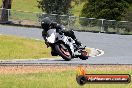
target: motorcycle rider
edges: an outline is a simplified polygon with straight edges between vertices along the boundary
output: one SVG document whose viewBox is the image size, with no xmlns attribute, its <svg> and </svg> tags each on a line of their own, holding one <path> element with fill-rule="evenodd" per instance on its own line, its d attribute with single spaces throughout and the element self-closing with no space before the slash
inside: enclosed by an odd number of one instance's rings
<svg viewBox="0 0 132 88">
<path fill-rule="evenodd" d="M 80 41 L 79 42 L 75 36 L 74 32 L 71 30 L 67 30 L 63 25 L 57 24 L 59 23 L 52 21 L 49 17 L 45 17 L 47 18 L 42 19 L 41 24 L 42 30 L 43 28 L 42 35 L 43 39 L 44 37 L 45 43 L 47 46 L 48 48 L 50 45 L 51 49 L 51 52 L 52 56 L 56 56 L 56 53 L 54 51 L 54 46 L 53 48 L 52 44 L 48 43 L 46 38 L 48 35 L 47 31 L 51 29 L 56 29 L 56 32 L 60 34 L 64 33 L 64 35 L 71 37 L 74 41 L 75 39 L 75 43 L 79 46 L 77 47 L 81 47 L 81 45 L 82 45 Z"/>
</svg>

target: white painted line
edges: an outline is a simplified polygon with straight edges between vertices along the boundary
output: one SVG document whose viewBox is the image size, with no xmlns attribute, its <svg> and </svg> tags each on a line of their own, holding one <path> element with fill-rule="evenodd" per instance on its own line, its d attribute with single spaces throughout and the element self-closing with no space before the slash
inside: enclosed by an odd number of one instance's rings
<svg viewBox="0 0 132 88">
<path fill-rule="evenodd" d="M 100 56 L 104 55 L 104 51 L 99 49 L 95 49 L 100 53 L 96 56 Z"/>
<path fill-rule="evenodd" d="M 34 40 L 40 41 L 42 39 L 36 39 Z"/>
<path fill-rule="evenodd" d="M 89 56 L 92 57 L 102 56 L 104 53 L 104 51 L 99 49 L 91 48 L 90 47 L 91 52 L 90 52 Z"/>
</svg>

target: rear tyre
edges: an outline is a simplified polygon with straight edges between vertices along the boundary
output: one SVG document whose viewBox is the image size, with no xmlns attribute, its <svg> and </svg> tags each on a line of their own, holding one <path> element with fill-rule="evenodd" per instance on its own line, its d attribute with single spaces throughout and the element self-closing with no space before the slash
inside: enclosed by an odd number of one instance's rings
<svg viewBox="0 0 132 88">
<path fill-rule="evenodd" d="M 66 61 L 70 61 L 72 58 L 72 56 L 69 46 L 65 45 L 67 44 L 59 43 L 61 44 L 56 44 L 55 47 L 56 52 L 60 55 L 58 56 L 60 56 Z"/>
</svg>

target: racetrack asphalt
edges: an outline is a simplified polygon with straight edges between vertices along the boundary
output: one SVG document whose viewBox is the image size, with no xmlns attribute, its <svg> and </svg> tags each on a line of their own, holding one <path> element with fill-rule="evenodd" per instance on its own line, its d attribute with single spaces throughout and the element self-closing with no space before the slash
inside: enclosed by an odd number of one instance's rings
<svg viewBox="0 0 132 88">
<path fill-rule="evenodd" d="M 77 37 L 83 44 L 84 45 L 88 46 L 88 47 L 100 49 L 104 51 L 104 55 L 97 57 L 89 57 L 89 59 L 85 61 L 81 60 L 77 58 L 74 59 L 70 61 L 64 61 L 62 58 L 58 59 L 54 58 L 51 60 L 47 59 L 31 60 L 24 60 L 20 61 L 16 60 L 12 61 L 3 61 L 2 64 L 3 62 L 8 63 L 33 63 L 50 64 L 132 64 L 132 35 L 125 35 L 111 34 L 99 33 L 83 32 L 79 32 L 75 31 L 76 38 Z M 42 36 L 41 35 L 42 29 L 36 28 L 32 28 L 20 27 L 10 26 L 0 25 L 0 34 L 13 35 L 19 36 L 22 37 L 30 38 L 34 39 L 38 39 L 43 40 Z M 14 59 L 16 59 L 15 57 Z"/>
</svg>

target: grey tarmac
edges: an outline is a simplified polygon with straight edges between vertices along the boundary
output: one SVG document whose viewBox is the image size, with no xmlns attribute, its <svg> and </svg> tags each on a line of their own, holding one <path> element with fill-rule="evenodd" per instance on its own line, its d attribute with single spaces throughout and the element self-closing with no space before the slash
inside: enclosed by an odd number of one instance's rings
<svg viewBox="0 0 132 88">
<path fill-rule="evenodd" d="M 89 57 L 89 59 L 85 61 L 81 60 L 77 58 L 74 59 L 70 61 L 65 61 L 61 58 L 58 59 L 54 58 L 50 60 L 51 59 L 47 59 L 29 60 L 23 60 L 3 61 L 0 63 L 19 63 L 17 64 L 24 63 L 32 63 L 49 64 L 132 64 L 132 35 L 125 35 L 111 34 L 99 33 L 83 32 L 79 32 L 75 31 L 75 34 L 77 37 L 83 44 L 84 45 L 88 46 L 88 47 L 100 49 L 104 51 L 104 55 L 97 57 Z M 10 26 L 0 25 L 0 34 L 12 35 L 29 38 L 40 40 L 44 40 L 43 39 L 41 35 L 42 29 L 38 28 L 32 28 L 20 27 Z M 14 59 L 16 59 L 15 57 Z"/>
</svg>

